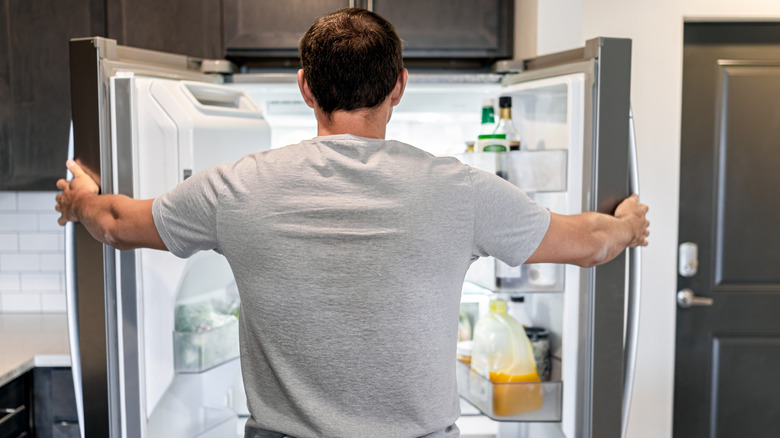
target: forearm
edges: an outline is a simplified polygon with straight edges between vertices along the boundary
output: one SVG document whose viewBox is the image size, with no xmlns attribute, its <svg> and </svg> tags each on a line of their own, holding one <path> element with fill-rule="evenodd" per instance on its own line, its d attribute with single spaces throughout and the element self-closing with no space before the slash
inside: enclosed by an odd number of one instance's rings
<svg viewBox="0 0 780 438">
<path fill-rule="evenodd" d="M 633 237 L 631 226 L 625 221 L 610 215 L 595 213 L 591 212 L 583 214 L 588 216 L 588 221 L 591 227 L 589 233 L 592 240 L 590 244 L 591 249 L 590 254 L 586 254 L 585 266 L 596 266 L 607 262 L 613 259 L 623 252 L 631 242 Z"/>
<path fill-rule="evenodd" d="M 73 203 L 73 211 L 90 234 L 97 240 L 121 250 L 132 249 L 140 247 L 149 247 L 159 249 L 166 249 L 156 232 L 151 215 L 151 205 L 154 200 L 137 200 L 121 195 L 101 195 L 84 193 L 76 197 Z M 149 232 L 150 226 L 154 233 Z"/>
<path fill-rule="evenodd" d="M 559 215 L 551 212 L 550 225 L 546 234 L 536 251 L 531 256 L 525 263 L 558 263 L 571 264 L 583 267 L 591 267 L 605 263 L 615 258 L 635 239 L 635 233 L 627 220 L 604 214 L 589 212 L 573 215 Z"/>
</svg>

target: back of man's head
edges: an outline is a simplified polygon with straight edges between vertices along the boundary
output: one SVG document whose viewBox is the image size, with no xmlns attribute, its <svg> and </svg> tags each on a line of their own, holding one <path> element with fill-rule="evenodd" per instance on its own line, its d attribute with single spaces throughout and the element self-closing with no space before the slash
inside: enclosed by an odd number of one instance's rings
<svg viewBox="0 0 780 438">
<path fill-rule="evenodd" d="M 304 75 L 312 94 L 323 112 L 329 114 L 337 110 L 351 111 L 376 107 L 386 99 L 395 86 L 399 74 L 403 68 L 402 43 L 393 26 L 382 17 L 364 9 L 350 8 L 336 11 L 317 20 L 309 29 L 300 42 L 300 55 Z"/>
</svg>

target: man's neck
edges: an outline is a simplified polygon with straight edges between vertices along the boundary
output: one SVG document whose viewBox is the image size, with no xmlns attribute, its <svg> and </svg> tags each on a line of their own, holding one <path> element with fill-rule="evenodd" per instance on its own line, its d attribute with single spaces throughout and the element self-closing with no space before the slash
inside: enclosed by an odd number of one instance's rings
<svg viewBox="0 0 780 438">
<path fill-rule="evenodd" d="M 353 111 L 346 111 L 338 110 L 333 112 L 330 117 L 315 110 L 315 114 L 318 122 L 318 136 L 322 136 L 342 134 L 350 134 L 362 137 L 380 139 L 384 139 L 386 132 L 386 126 L 389 119 L 391 109 L 390 105 L 383 104 L 376 108 Z"/>
</svg>

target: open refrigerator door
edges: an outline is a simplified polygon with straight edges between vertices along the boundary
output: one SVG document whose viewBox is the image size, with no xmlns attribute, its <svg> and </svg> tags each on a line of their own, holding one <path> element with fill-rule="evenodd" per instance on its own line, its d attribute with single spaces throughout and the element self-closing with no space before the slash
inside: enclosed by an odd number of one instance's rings
<svg viewBox="0 0 780 438">
<path fill-rule="evenodd" d="M 483 377 L 462 362 L 458 364 L 460 394 L 486 416 L 498 422 L 498 437 L 620 437 L 629 405 L 623 402 L 624 357 L 623 353 L 624 299 L 626 280 L 625 255 L 616 260 L 597 268 L 583 269 L 569 265 L 529 264 L 516 268 L 517 274 L 510 285 L 500 284 L 506 270 L 493 258 L 482 258 L 473 263 L 467 275 L 463 302 L 472 326 L 487 313 L 487 301 L 496 297 L 507 300 L 509 315 L 513 313 L 528 326 L 526 331 L 533 341 L 534 333 L 547 332 L 549 336 L 536 350 L 537 369 L 546 371 L 548 362 L 552 367 L 548 380 L 537 383 L 504 383 Z M 457 155 L 464 163 L 501 176 L 522 189 L 539 204 L 558 214 L 575 214 L 586 211 L 613 212 L 617 203 L 630 194 L 628 185 L 629 161 L 629 117 L 630 41 L 606 38 L 589 40 L 585 48 L 526 61 L 523 72 L 505 76 L 499 96 L 511 97 L 512 121 L 521 138 L 519 150 L 502 152 L 473 152 Z M 628 298 L 632 300 L 626 349 L 635 351 L 635 319 L 638 291 L 632 290 Z M 633 257 L 629 276 L 636 279 L 637 263 Z M 522 405 L 535 397 L 544 402 Z M 630 383 L 631 369 L 625 369 L 626 382 Z M 519 408 L 512 410 L 504 409 L 511 402 Z M 628 366 L 635 366 L 629 353 Z"/>
</svg>

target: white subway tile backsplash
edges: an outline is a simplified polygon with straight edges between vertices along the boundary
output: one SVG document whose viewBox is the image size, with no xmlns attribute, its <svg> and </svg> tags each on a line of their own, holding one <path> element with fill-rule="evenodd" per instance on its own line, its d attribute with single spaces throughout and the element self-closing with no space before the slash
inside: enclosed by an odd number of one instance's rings
<svg viewBox="0 0 780 438">
<path fill-rule="evenodd" d="M 41 293 L 41 311 L 44 313 L 62 313 L 66 312 L 66 298 L 65 293 Z"/>
<path fill-rule="evenodd" d="M 59 226 L 57 221 L 60 216 L 54 209 L 58 192 L 53 190 L 44 192 L 16 192 L 0 191 L 0 313 L 43 312 L 64 312 L 64 227 Z"/>
<path fill-rule="evenodd" d="M 17 192 L 0 192 L 0 211 L 17 211 Z"/>
<path fill-rule="evenodd" d="M 53 211 L 57 201 L 55 199 L 58 192 L 54 191 L 48 191 L 46 192 L 22 192 L 18 193 L 18 211 Z"/>
<path fill-rule="evenodd" d="M 41 297 L 39 293 L 3 292 L 0 295 L 0 307 L 3 313 L 40 313 L 42 309 L 41 306 Z"/>
<path fill-rule="evenodd" d="M 11 251 L 18 251 L 19 247 L 18 242 L 18 236 L 16 233 L 12 233 L 0 233 L 0 251 L 6 252 Z"/>
<path fill-rule="evenodd" d="M 16 291 L 20 290 L 20 275 L 17 273 L 0 273 L 0 291 Z"/>
<path fill-rule="evenodd" d="M 38 213 L 38 230 L 43 231 L 64 231 L 64 227 L 59 225 L 57 221 L 59 220 L 60 214 L 52 209 L 52 212 Z"/>
<path fill-rule="evenodd" d="M 57 254 L 40 254 L 40 271 L 45 272 L 64 272 L 64 254 L 59 253 Z"/>
<path fill-rule="evenodd" d="M 35 231 L 37 228 L 37 215 L 29 213 L 0 213 L 0 231 Z"/>
<path fill-rule="evenodd" d="M 40 258 L 38 254 L 0 254 L 0 272 L 19 271 L 39 271 L 40 267 Z"/>
<path fill-rule="evenodd" d="M 57 273 L 49 274 L 25 273 L 21 273 L 21 291 L 57 291 L 61 290 L 61 280 L 62 274 Z"/>
<path fill-rule="evenodd" d="M 48 233 L 39 233 L 35 234 L 27 233 L 19 233 L 19 249 L 24 252 L 43 251 L 60 251 L 61 249 L 62 236 L 57 233 L 52 232 Z"/>
</svg>

